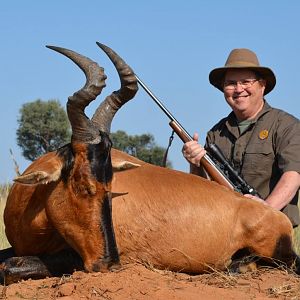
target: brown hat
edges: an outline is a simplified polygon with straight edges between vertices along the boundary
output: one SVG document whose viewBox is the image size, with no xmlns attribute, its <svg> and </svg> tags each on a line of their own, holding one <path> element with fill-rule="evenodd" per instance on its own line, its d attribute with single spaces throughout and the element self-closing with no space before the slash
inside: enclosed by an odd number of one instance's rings
<svg viewBox="0 0 300 300">
<path fill-rule="evenodd" d="M 248 69 L 252 71 L 257 72 L 262 78 L 266 80 L 266 87 L 264 93 L 265 95 L 269 93 L 274 87 L 276 83 L 276 78 L 274 72 L 269 68 L 260 66 L 258 59 L 255 53 L 248 49 L 235 49 L 231 51 L 226 62 L 224 67 L 218 68 L 212 70 L 209 75 L 209 79 L 210 83 L 223 92 L 223 81 L 226 71 L 232 69 Z"/>
</svg>

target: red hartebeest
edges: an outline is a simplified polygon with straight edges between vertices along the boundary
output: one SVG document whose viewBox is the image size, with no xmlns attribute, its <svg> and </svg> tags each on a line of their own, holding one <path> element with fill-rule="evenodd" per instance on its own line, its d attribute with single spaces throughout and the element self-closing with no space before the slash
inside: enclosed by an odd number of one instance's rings
<svg viewBox="0 0 300 300">
<path fill-rule="evenodd" d="M 148 164 L 117 150 L 112 149 L 111 154 L 113 166 L 120 171 L 114 174 L 112 182 L 103 186 L 103 180 L 94 181 L 89 175 L 91 160 L 76 165 L 76 151 L 72 157 L 74 162 L 69 166 L 72 143 L 68 147 L 45 155 L 32 164 L 19 179 L 20 183 L 15 184 L 9 196 L 5 216 L 8 237 L 17 255 L 38 255 L 34 256 L 8 258 L 4 261 L 2 274 L 9 283 L 22 278 L 35 278 L 69 272 L 76 268 L 82 268 L 82 260 L 86 270 L 93 272 L 95 263 L 87 263 L 87 257 L 105 257 L 103 250 L 102 237 L 99 233 L 106 225 L 104 215 L 110 211 L 109 205 L 100 207 L 101 199 L 94 197 L 95 185 L 108 192 L 113 196 L 112 213 L 113 225 L 121 262 L 133 261 L 145 261 L 156 267 L 192 273 L 200 273 L 215 268 L 223 270 L 229 266 L 233 256 L 243 249 L 266 260 L 275 259 L 295 268 L 296 273 L 300 274 L 300 260 L 292 248 L 292 226 L 289 220 L 283 213 L 261 203 L 247 198 L 220 185 L 197 176 Z M 131 86 L 112 96 L 131 98 L 137 89 L 135 80 L 130 72 L 127 83 L 121 86 Z M 103 159 L 96 159 L 95 172 L 99 172 L 103 175 L 96 178 L 105 178 L 105 157 L 109 157 L 109 149 L 103 147 L 108 155 L 100 155 L 101 151 L 95 151 L 94 155 Z M 64 191 L 71 177 L 79 195 L 75 200 Z M 106 118 L 107 111 L 105 103 L 92 121 L 97 124 Z M 86 141 L 75 150 L 85 149 Z M 106 46 L 99 44 L 101 48 L 110 53 Z M 104 240 L 110 241 L 104 232 Z M 86 137 L 87 133 L 82 133 L 81 137 Z M 37 184 L 31 187 L 24 184 Z M 101 128 L 100 132 L 109 130 Z M 6 253 L 2 251 L 2 259 Z"/>
<path fill-rule="evenodd" d="M 106 77 L 103 69 L 90 59 L 70 50 L 58 47 L 48 46 L 47 47 L 63 54 L 73 61 L 82 69 L 86 76 L 86 85 L 69 98 L 67 104 L 67 111 L 72 129 L 71 143 L 53 152 L 45 154 L 31 164 L 27 169 L 16 181 L 9 194 L 4 214 L 4 219 L 7 237 L 14 251 L 17 256 L 31 256 L 43 254 L 52 254 L 70 248 L 80 255 L 85 271 L 96 271 L 119 266 L 119 257 L 114 234 L 111 216 L 111 182 L 112 178 L 111 149 L 111 142 L 109 138 L 110 126 L 114 115 L 121 106 L 133 97 L 137 91 L 137 83 L 133 72 L 125 62 L 108 47 L 103 47 L 106 53 L 115 65 L 121 81 L 121 88 L 106 98 L 96 111 L 91 120 L 85 115 L 84 110 L 101 92 L 105 84 Z"/>
</svg>

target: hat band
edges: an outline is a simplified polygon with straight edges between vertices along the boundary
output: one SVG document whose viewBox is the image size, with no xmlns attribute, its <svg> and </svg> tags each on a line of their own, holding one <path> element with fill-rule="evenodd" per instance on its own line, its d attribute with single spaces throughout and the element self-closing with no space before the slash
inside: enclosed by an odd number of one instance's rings
<svg viewBox="0 0 300 300">
<path fill-rule="evenodd" d="M 224 66 L 227 67 L 246 67 L 244 68 L 251 67 L 256 67 L 260 68 L 260 66 L 254 63 L 242 61 L 235 61 L 235 62 L 231 64 L 232 63 L 228 63 Z"/>
</svg>

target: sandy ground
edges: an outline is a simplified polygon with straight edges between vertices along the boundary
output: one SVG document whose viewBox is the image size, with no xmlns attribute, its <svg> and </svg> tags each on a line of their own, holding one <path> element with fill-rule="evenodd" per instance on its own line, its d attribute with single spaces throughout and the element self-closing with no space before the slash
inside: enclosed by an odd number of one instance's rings
<svg viewBox="0 0 300 300">
<path fill-rule="evenodd" d="M 50 278 L 39 280 L 29 280 L 7 286 L 0 286 L 0 299 L 60 299 L 64 300 L 91 299 L 136 299 L 140 300 L 153 299 L 202 299 L 207 300 L 218 299 L 240 299 L 244 300 L 257 299 L 300 299 L 300 277 L 290 273 L 285 270 L 273 269 L 263 269 L 238 275 L 229 275 L 222 272 L 217 273 L 192 276 L 185 274 L 158 270 L 138 264 L 131 264 L 123 266 L 120 271 L 112 273 L 92 273 L 76 272 L 72 275 L 66 275 L 60 278 Z"/>
</svg>

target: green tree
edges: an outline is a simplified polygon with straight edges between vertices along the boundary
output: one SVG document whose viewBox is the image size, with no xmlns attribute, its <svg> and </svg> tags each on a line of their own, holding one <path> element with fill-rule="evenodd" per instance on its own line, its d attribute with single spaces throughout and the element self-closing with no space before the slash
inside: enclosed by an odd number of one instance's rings
<svg viewBox="0 0 300 300">
<path fill-rule="evenodd" d="M 21 147 L 23 156 L 32 161 L 41 155 L 47 152 L 52 151 L 69 142 L 71 135 L 70 125 L 68 119 L 65 109 L 61 105 L 58 100 L 53 100 L 43 101 L 39 99 L 35 101 L 23 104 L 20 110 L 20 115 L 18 121 L 19 126 L 17 130 L 17 144 Z"/>
<path fill-rule="evenodd" d="M 113 147 L 136 157 L 146 162 L 156 165 L 162 166 L 163 159 L 165 151 L 165 148 L 156 145 L 153 135 L 149 134 L 135 135 L 129 135 L 124 131 L 119 130 L 114 133 L 111 133 L 111 139 L 113 143 Z M 171 162 L 167 160 L 167 167 L 171 168 L 172 166 Z"/>
<path fill-rule="evenodd" d="M 23 156 L 32 161 L 43 154 L 47 152 L 55 150 L 70 141 L 71 133 L 70 125 L 68 119 L 65 109 L 61 106 L 58 100 L 53 100 L 43 101 L 39 99 L 25 104 L 20 108 L 20 116 L 18 120 L 19 126 L 17 130 L 17 144 L 21 147 Z M 113 147 L 136 157 L 151 164 L 162 166 L 165 149 L 156 145 L 153 135 L 149 134 L 136 135 L 130 136 L 124 131 L 120 130 L 110 135 L 113 143 Z M 171 162 L 167 160 L 167 167 L 172 167 Z"/>
</svg>

